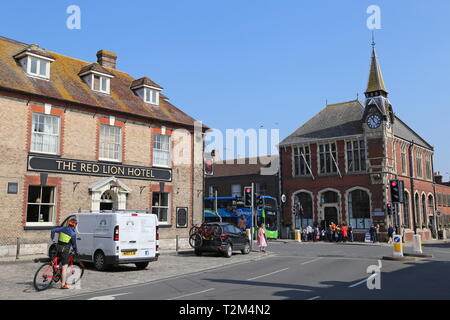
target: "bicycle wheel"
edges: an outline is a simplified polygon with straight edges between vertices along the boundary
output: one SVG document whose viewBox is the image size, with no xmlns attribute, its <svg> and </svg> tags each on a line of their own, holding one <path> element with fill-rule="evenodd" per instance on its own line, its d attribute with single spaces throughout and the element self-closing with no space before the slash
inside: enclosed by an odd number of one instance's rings
<svg viewBox="0 0 450 320">
<path fill-rule="evenodd" d="M 198 227 L 199 226 L 196 225 L 192 226 L 189 232 L 189 236 L 191 236 L 197 232 Z"/>
<path fill-rule="evenodd" d="M 203 241 L 201 236 L 197 233 L 190 235 L 189 242 L 190 246 L 194 248 L 198 248 L 202 246 Z"/>
<path fill-rule="evenodd" d="M 46 263 L 41 266 L 37 271 L 34 277 L 33 285 L 37 291 L 42 291 L 48 289 L 51 285 L 55 278 L 56 274 L 53 269 L 53 267 L 51 263 Z"/>
<path fill-rule="evenodd" d="M 80 281 L 84 273 L 84 267 L 81 265 L 77 263 L 78 264 L 74 264 L 68 267 L 67 272 L 67 278 L 66 283 L 69 285 L 73 285 Z"/>
</svg>

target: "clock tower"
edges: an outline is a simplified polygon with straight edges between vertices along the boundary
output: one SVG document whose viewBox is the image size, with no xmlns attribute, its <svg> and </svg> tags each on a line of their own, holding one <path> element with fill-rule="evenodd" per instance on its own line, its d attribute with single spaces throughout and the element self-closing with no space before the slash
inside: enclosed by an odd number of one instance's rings
<svg viewBox="0 0 450 320">
<path fill-rule="evenodd" d="M 368 83 L 365 93 L 366 100 L 364 113 L 362 119 L 363 131 L 367 142 L 368 150 L 368 166 L 372 184 L 379 184 L 386 185 L 390 177 L 389 173 L 393 172 L 393 153 L 392 149 L 393 133 L 393 126 L 395 119 L 392 106 L 388 98 L 388 92 L 385 86 L 377 54 L 375 48 L 375 43 L 372 43 L 372 52 Z"/>
</svg>

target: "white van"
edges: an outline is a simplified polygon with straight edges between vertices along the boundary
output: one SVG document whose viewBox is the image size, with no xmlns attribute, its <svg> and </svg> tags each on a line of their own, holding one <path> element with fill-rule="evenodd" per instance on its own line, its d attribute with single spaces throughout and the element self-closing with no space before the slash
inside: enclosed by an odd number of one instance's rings
<svg viewBox="0 0 450 320">
<path fill-rule="evenodd" d="M 61 226 L 67 226 L 69 220 L 75 217 L 78 221 L 77 232 L 77 246 L 81 261 L 92 262 L 97 270 L 104 270 L 111 266 L 134 263 L 138 269 L 144 269 L 148 266 L 149 262 L 157 261 L 159 256 L 159 247 L 158 220 L 156 215 L 141 211 L 136 210 L 134 211 L 114 211 L 79 213 L 73 214 L 66 219 Z M 56 253 L 56 245 L 58 238 L 57 232 L 54 239 L 49 245 L 48 256 L 53 257 Z"/>
</svg>

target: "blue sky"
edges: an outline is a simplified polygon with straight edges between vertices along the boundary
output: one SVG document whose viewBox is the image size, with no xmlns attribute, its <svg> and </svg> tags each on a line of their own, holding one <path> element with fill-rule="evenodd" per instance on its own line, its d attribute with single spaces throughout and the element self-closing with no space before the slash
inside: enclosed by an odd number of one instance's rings
<svg viewBox="0 0 450 320">
<path fill-rule="evenodd" d="M 381 1 L 349 0 L 324 0 L 312 1 L 290 0 L 269 1 L 263 0 L 241 0 L 215 1 L 211 0 L 117 1 L 48 1 L 5 2 L 1 4 L 0 21 L 1 35 L 28 43 L 38 43 L 46 49 L 88 61 L 96 61 L 95 53 L 100 49 L 115 51 L 119 55 L 118 68 L 136 77 L 148 76 L 165 88 L 165 94 L 182 110 L 213 128 L 269 128 L 280 129 L 281 140 L 323 108 L 326 102 L 336 103 L 355 99 L 358 92 L 361 98 L 367 82 L 370 54 L 371 33 L 366 26 L 368 5 L 377 5 L 381 7 L 382 29 L 376 32 L 377 49 L 384 77 L 396 114 L 424 138 L 436 147 L 435 171 L 450 172 L 450 155 L 448 122 L 450 118 L 450 23 L 448 16 L 450 1 L 444 0 L 415 1 L 411 0 Z M 82 30 L 66 29 L 67 7 L 72 4 L 79 5 L 82 15 Z"/>
</svg>

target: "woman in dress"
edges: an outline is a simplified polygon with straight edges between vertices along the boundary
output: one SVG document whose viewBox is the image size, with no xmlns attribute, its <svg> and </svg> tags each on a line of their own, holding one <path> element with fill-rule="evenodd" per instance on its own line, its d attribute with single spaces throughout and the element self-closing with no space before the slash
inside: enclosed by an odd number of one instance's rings
<svg viewBox="0 0 450 320">
<path fill-rule="evenodd" d="M 264 229 L 266 224 L 262 223 L 258 231 L 258 243 L 260 247 L 260 251 L 264 253 L 266 252 L 267 243 L 267 239 L 266 234 Z"/>
</svg>

